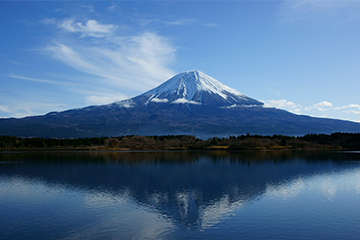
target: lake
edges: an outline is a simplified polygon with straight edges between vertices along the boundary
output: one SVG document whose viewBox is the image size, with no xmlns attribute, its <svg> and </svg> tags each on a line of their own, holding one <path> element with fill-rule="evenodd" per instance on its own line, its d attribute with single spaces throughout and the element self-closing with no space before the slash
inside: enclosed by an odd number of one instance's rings
<svg viewBox="0 0 360 240">
<path fill-rule="evenodd" d="M 292 151 L 227 152 L 221 151 L 193 152 L 189 151 L 165 152 L 42 152 L 0 153 L 0 239 L 215 239 L 360 239 L 360 152 Z"/>
</svg>

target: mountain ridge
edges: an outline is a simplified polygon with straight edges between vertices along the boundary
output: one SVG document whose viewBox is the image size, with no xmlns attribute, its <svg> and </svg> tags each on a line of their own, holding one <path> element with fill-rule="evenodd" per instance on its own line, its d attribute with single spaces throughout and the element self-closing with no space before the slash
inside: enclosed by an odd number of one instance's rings
<svg viewBox="0 0 360 240">
<path fill-rule="evenodd" d="M 131 135 L 174 135 L 185 134 L 203 138 L 217 136 L 241 135 L 246 133 L 264 135 L 280 134 L 297 136 L 311 133 L 360 132 L 360 123 L 334 119 L 316 118 L 303 115 L 297 115 L 277 108 L 265 108 L 263 103 L 247 96 L 198 71 L 189 71 L 176 75 L 157 87 L 135 97 L 106 105 L 92 106 L 60 112 L 51 112 L 45 115 L 15 119 L 0 119 L 0 135 L 8 135 L 26 137 L 45 137 L 68 138 Z"/>
</svg>

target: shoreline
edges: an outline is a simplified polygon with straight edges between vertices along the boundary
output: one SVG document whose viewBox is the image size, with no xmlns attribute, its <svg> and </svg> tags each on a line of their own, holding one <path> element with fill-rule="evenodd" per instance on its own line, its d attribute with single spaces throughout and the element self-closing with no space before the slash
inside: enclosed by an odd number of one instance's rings
<svg viewBox="0 0 360 240">
<path fill-rule="evenodd" d="M 118 151 L 122 152 L 127 151 L 189 151 L 193 150 L 202 151 L 267 151 L 290 150 L 360 150 L 360 133 L 355 134 L 343 133 L 335 133 L 330 135 L 322 134 L 311 134 L 300 137 L 277 135 L 268 136 L 256 135 L 250 135 L 230 136 L 226 138 L 213 137 L 205 140 L 199 139 L 193 136 L 185 135 L 147 136 L 132 135 L 128 136 L 112 137 L 66 139 L 44 138 L 24 138 L 8 136 L 0 136 L 0 153 L 8 152 L 55 151 Z"/>
<path fill-rule="evenodd" d="M 47 148 L 49 149 L 41 148 L 32 148 L 14 149 L 10 149 L 0 150 L 0 154 L 7 153 L 15 153 L 38 152 L 47 152 L 51 153 L 62 152 L 190 152 L 199 151 L 212 152 L 216 151 L 233 152 L 253 152 L 288 151 L 355 151 L 357 150 L 342 148 L 335 148 L 297 148 L 296 149 L 292 148 L 280 148 L 258 149 L 218 149 L 214 148 L 208 149 L 186 149 L 182 148 L 162 149 L 123 149 L 119 148 L 119 149 L 114 148 L 104 149 L 79 148 Z"/>
</svg>

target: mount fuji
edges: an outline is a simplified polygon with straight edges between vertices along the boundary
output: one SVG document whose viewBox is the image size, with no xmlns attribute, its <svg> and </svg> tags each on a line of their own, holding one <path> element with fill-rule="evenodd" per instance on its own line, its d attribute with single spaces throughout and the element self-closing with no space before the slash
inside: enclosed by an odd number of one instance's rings
<svg viewBox="0 0 360 240">
<path fill-rule="evenodd" d="M 150 102 L 158 103 L 185 104 L 190 108 L 191 105 L 198 105 L 199 109 L 203 106 L 222 107 L 249 106 L 262 106 L 263 103 L 248 97 L 210 77 L 203 73 L 198 71 L 188 71 L 190 72 L 181 73 L 175 76 L 156 88 L 153 89 L 134 99 L 137 103 L 139 99 L 146 99 L 146 107 Z"/>
<path fill-rule="evenodd" d="M 183 134 L 192 135 L 202 138 L 246 134 L 245 133 L 266 135 L 270 134 L 301 135 L 311 133 L 360 132 L 360 123 L 333 119 L 319 118 L 293 114 L 284 110 L 273 108 L 265 108 L 263 103 L 247 96 L 225 85 L 213 78 L 199 71 L 189 71 L 178 74 L 159 86 L 133 98 L 106 105 L 88 107 L 60 112 L 51 112 L 42 116 L 27 117 L 18 119 L 12 118 L 0 119 L 0 135 L 8 135 L 24 137 L 50 137 L 65 138 L 133 135 L 173 135 Z"/>
</svg>

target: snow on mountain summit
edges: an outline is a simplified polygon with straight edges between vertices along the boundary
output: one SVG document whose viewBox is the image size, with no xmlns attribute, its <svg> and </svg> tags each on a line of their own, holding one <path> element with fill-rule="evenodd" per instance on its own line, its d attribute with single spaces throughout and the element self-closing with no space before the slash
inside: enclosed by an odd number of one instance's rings
<svg viewBox="0 0 360 240">
<path fill-rule="evenodd" d="M 264 104 L 241 93 L 223 84 L 217 80 L 199 71 L 195 70 L 181 73 L 171 78 L 159 86 L 143 94 L 147 97 L 147 104 L 151 102 L 160 103 L 168 103 L 179 104 L 183 103 L 200 105 L 201 104 L 214 104 L 219 106 L 228 107 L 238 105 L 253 105 L 260 106 Z"/>
<path fill-rule="evenodd" d="M 225 99 L 227 98 L 226 94 L 221 93 L 225 90 L 241 96 L 242 94 L 230 88 L 216 80 L 199 71 L 190 71 L 182 73 L 175 76 L 164 83 L 158 87 L 147 92 L 149 94 L 161 95 L 165 93 L 169 95 L 176 93 L 180 97 L 184 98 L 188 100 L 191 100 L 197 92 L 201 91 L 205 91 L 220 95 L 221 97 Z"/>
<path fill-rule="evenodd" d="M 195 70 L 196 71 L 189 71 L 178 74 L 168 80 L 157 87 L 133 98 L 113 103 L 119 107 L 130 108 L 137 106 L 144 106 L 148 109 L 149 104 L 153 106 L 158 105 L 158 107 L 162 106 L 166 107 L 166 104 L 186 104 L 189 109 L 193 106 L 206 107 L 232 108 L 237 107 L 263 107 L 263 103 L 247 96 L 223 84 L 217 80 L 199 71 Z"/>
</svg>

